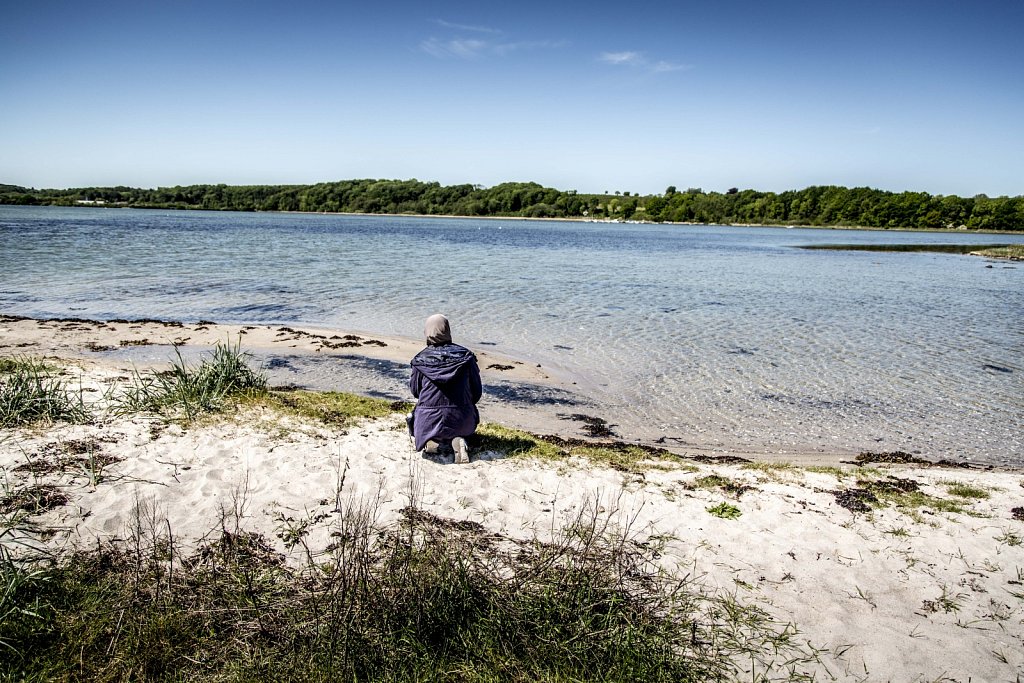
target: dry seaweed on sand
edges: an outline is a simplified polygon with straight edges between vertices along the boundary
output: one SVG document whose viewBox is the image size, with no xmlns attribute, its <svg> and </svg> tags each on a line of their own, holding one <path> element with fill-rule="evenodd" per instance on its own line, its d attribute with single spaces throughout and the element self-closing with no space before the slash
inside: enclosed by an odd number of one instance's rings
<svg viewBox="0 0 1024 683">
<path fill-rule="evenodd" d="M 31 514 L 38 514 L 67 504 L 70 499 L 65 493 L 55 486 L 47 484 L 38 484 L 15 489 L 10 491 L 0 499 L 0 512 L 6 514 L 21 511 Z"/>
</svg>

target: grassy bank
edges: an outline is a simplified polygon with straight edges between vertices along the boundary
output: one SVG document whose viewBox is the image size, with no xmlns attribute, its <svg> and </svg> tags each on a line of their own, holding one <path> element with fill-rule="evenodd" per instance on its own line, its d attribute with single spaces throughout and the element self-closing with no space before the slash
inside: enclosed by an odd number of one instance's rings
<svg viewBox="0 0 1024 683">
<path fill-rule="evenodd" d="M 579 516 L 554 543 L 524 542 L 489 533 L 475 523 L 444 520 L 412 506 L 404 509 L 401 523 L 385 529 L 373 525 L 374 509 L 358 503 L 338 512 L 333 522 L 335 543 L 297 567 L 287 564 L 264 538 L 238 530 L 237 519 L 223 518 L 220 533 L 189 554 L 182 554 L 170 529 L 141 503 L 127 543 L 105 546 L 39 570 L 6 559 L 0 567 L 4 590 L 0 616 L 0 676 L 12 680 L 251 680 L 284 681 L 337 680 L 384 681 L 734 681 L 742 669 L 754 667 L 753 680 L 789 661 L 789 672 L 815 660 L 816 652 L 795 640 L 795 630 L 727 597 L 709 597 L 685 580 L 674 580 L 656 570 L 657 549 L 616 533 L 593 509 Z M 302 546 L 304 534 L 294 528 L 282 535 L 289 546 Z"/>
</svg>

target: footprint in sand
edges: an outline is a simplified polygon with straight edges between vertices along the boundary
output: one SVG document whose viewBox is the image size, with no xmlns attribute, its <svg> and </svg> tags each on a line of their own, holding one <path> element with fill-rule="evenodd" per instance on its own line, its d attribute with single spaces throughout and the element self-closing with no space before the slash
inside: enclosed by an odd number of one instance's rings
<svg viewBox="0 0 1024 683">
<path fill-rule="evenodd" d="M 200 492 L 205 495 L 216 494 L 223 486 L 223 469 L 213 468 L 215 469 L 208 470 L 202 478 L 202 482 L 199 487 Z"/>
</svg>

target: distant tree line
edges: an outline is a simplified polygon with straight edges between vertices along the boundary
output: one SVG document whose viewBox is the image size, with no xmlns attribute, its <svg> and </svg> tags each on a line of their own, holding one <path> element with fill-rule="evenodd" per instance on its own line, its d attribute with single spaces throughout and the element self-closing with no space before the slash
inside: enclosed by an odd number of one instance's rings
<svg viewBox="0 0 1024 683">
<path fill-rule="evenodd" d="M 125 187 L 102 187 L 39 190 L 10 185 L 0 185 L 0 204 L 79 206 L 83 205 L 142 208 L 482 216 L 510 216 L 544 218 L 579 218 L 720 224 L 855 226 L 883 228 L 946 228 L 1024 230 L 1024 196 L 991 198 L 983 194 L 968 198 L 915 192 L 896 193 L 873 189 L 820 186 L 779 193 L 732 189 L 724 193 L 669 187 L 663 194 L 637 195 L 626 192 L 589 194 L 546 188 L 536 183 L 510 182 L 488 188 L 469 184 L 445 186 L 433 181 L 364 179 L 305 185 L 260 185 L 254 186 L 198 185 L 145 189 Z"/>
</svg>

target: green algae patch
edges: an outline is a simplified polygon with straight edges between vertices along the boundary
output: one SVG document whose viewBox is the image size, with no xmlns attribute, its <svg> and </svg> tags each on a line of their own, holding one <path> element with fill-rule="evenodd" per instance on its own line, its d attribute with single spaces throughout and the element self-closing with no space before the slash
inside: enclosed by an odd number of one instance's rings
<svg viewBox="0 0 1024 683">
<path fill-rule="evenodd" d="M 249 403 L 261 405 L 278 410 L 284 414 L 311 419 L 331 426 L 349 426 L 363 419 L 383 418 L 401 412 L 408 412 L 412 406 L 404 402 L 395 402 L 343 392 L 319 392 L 300 390 L 271 390 L 264 394 L 251 398 Z"/>
</svg>

